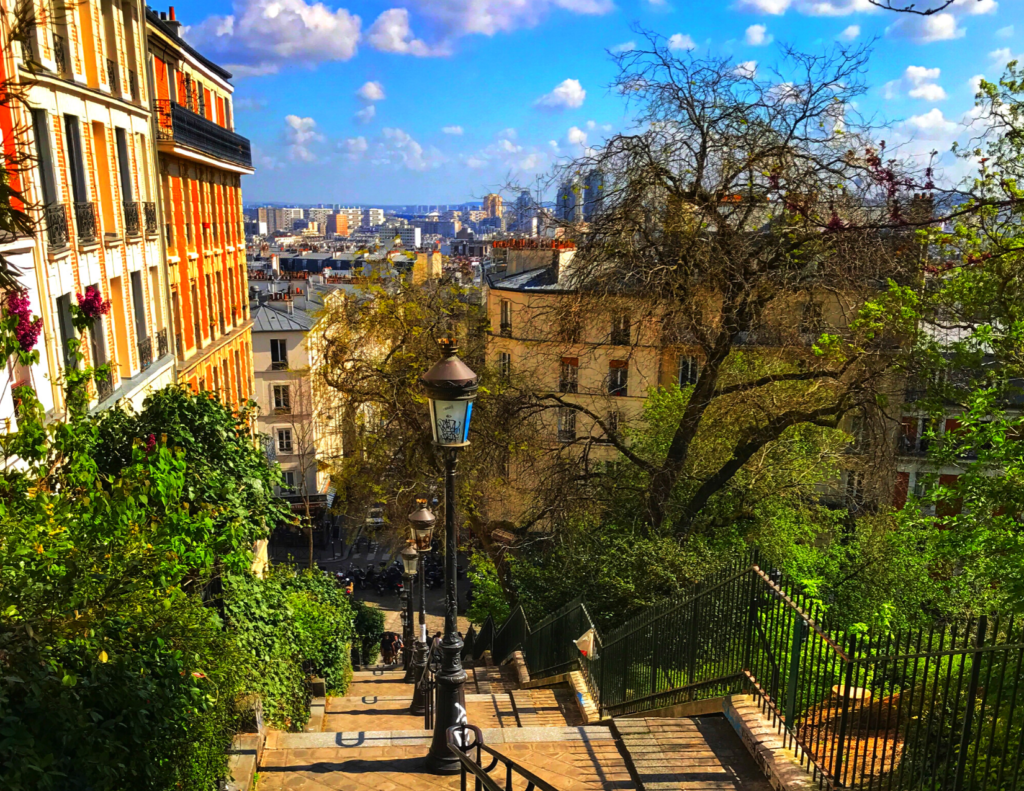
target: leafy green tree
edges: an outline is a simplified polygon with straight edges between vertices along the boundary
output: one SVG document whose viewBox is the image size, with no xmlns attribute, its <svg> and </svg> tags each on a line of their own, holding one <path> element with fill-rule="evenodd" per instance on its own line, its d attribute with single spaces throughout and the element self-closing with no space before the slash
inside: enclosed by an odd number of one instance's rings
<svg viewBox="0 0 1024 791">
<path fill-rule="evenodd" d="M 472 602 L 467 612 L 468 619 L 475 624 L 483 624 L 489 616 L 497 624 L 502 624 L 508 617 L 511 610 L 494 563 L 487 554 L 480 552 L 473 552 L 468 574 L 472 586 L 473 596 Z"/>
</svg>

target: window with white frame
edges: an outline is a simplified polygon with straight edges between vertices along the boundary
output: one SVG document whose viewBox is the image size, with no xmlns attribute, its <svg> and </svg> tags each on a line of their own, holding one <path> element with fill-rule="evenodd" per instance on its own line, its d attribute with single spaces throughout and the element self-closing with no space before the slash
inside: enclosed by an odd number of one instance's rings
<svg viewBox="0 0 1024 791">
<path fill-rule="evenodd" d="M 292 432 L 290 428 L 279 428 L 277 431 L 277 449 L 279 453 L 292 453 Z"/>
<path fill-rule="evenodd" d="M 500 317 L 500 331 L 502 335 L 510 336 L 512 331 L 512 305 L 510 300 L 501 300 L 500 306 L 501 310 Z"/>
<path fill-rule="evenodd" d="M 272 390 L 274 414 L 291 414 L 290 385 L 273 385 Z"/>
<path fill-rule="evenodd" d="M 700 369 L 700 365 L 697 359 L 690 355 L 680 355 L 677 364 L 677 383 L 680 388 L 695 385 L 698 380 Z"/>
<path fill-rule="evenodd" d="M 285 339 L 271 339 L 270 342 L 272 365 L 271 370 L 287 370 L 288 366 L 287 353 L 287 344 Z"/>
</svg>

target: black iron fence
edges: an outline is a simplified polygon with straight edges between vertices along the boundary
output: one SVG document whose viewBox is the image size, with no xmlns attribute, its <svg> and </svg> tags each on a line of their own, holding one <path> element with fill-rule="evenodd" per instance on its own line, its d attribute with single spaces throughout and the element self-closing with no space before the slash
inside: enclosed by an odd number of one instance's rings
<svg viewBox="0 0 1024 791">
<path fill-rule="evenodd" d="M 143 202 L 146 234 L 150 236 L 156 235 L 158 231 L 156 207 L 155 202 Z"/>
<path fill-rule="evenodd" d="M 168 330 L 165 328 L 157 331 L 157 357 L 161 358 L 167 355 L 169 350 L 168 341 Z"/>
<path fill-rule="evenodd" d="M 141 232 L 140 207 L 140 203 L 133 201 L 123 201 L 125 225 L 127 236 L 138 236 Z"/>
<path fill-rule="evenodd" d="M 521 649 L 532 676 L 538 678 L 579 668 L 603 716 L 630 714 L 734 694 L 751 695 L 821 788 L 849 788 L 861 791 L 1018 791 L 1024 787 L 1024 622 L 992 616 L 907 631 L 854 634 L 830 628 L 819 606 L 782 576 L 750 563 L 722 571 L 689 590 L 652 607 L 604 636 L 595 628 L 583 600 L 573 601 L 532 627 L 520 606 L 499 629 L 488 620 L 477 633 L 473 653 L 478 658 L 488 649 L 499 664 Z"/>
<path fill-rule="evenodd" d="M 147 336 L 138 341 L 137 348 L 139 356 L 140 366 L 140 370 L 145 370 L 149 368 L 152 363 L 152 340 Z"/>
<path fill-rule="evenodd" d="M 237 134 L 170 100 L 156 100 L 158 139 L 193 148 L 216 157 L 248 167 L 252 167 L 251 147 L 248 139 Z"/>
<path fill-rule="evenodd" d="M 68 224 L 66 208 L 63 204 L 55 203 L 45 206 L 45 215 L 48 245 L 52 248 L 62 248 L 68 245 Z"/>
<path fill-rule="evenodd" d="M 54 41 L 54 59 L 56 71 L 58 75 L 63 76 L 67 75 L 67 60 L 65 46 L 65 41 L 64 37 L 54 33 L 53 39 Z"/>
<path fill-rule="evenodd" d="M 78 237 L 81 242 L 90 242 L 96 240 L 96 219 L 95 204 L 92 202 L 74 202 L 74 208 Z"/>
<path fill-rule="evenodd" d="M 116 94 L 120 93 L 120 86 L 118 76 L 119 76 L 117 64 L 111 59 L 106 59 L 107 69 L 108 84 L 112 93 Z"/>
</svg>

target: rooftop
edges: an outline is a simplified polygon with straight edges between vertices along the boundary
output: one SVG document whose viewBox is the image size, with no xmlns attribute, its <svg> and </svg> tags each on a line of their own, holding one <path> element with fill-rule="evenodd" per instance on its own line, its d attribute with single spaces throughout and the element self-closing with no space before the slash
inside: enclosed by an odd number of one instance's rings
<svg viewBox="0 0 1024 791">
<path fill-rule="evenodd" d="M 253 321 L 252 332 L 308 332 L 315 323 L 314 317 L 305 310 L 294 308 L 289 312 L 284 301 L 277 303 L 266 303 L 254 306 L 251 311 L 251 317 Z"/>
</svg>

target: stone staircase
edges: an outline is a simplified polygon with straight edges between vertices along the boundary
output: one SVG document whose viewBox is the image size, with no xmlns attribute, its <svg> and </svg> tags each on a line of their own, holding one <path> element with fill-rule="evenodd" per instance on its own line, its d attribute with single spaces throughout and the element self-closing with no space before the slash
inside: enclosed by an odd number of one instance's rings
<svg viewBox="0 0 1024 791">
<path fill-rule="evenodd" d="M 728 720 L 721 716 L 614 719 L 592 724 L 595 718 L 564 676 L 520 686 L 526 668 L 493 667 L 487 656 L 480 666 L 467 669 L 466 702 L 469 722 L 482 730 L 485 744 L 516 761 L 560 791 L 589 791 L 639 788 L 648 791 L 768 791 L 772 788 Z M 459 789 L 460 777 L 438 777 L 425 771 L 423 763 L 431 738 L 422 718 L 408 713 L 412 690 L 398 670 L 384 669 L 356 672 L 346 697 L 326 698 L 319 730 L 298 733 L 269 731 L 260 760 L 258 791 L 393 791 L 403 789 Z M 504 776 L 494 778 L 504 789 Z"/>
</svg>

